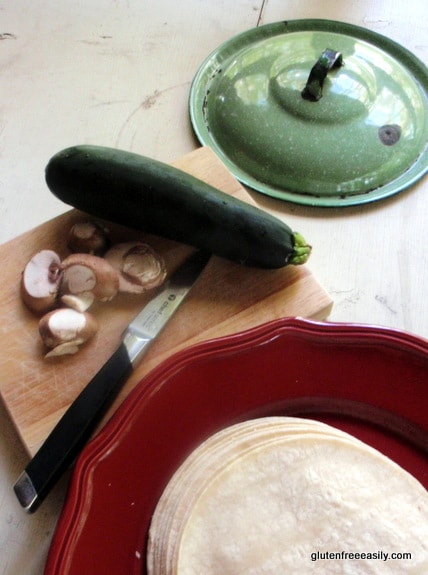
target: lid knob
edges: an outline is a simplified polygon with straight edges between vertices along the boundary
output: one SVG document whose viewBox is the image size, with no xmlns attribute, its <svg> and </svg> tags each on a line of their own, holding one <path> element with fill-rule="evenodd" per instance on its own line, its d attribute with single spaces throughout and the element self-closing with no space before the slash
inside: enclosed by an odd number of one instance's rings
<svg viewBox="0 0 428 575">
<path fill-rule="evenodd" d="M 306 85 L 301 94 L 304 99 L 311 101 L 318 101 L 322 96 L 322 90 L 325 78 L 326 78 L 327 74 L 331 69 L 339 67 L 343 65 L 342 53 L 327 48 L 321 55 L 318 60 L 312 68 L 307 81 Z"/>
</svg>

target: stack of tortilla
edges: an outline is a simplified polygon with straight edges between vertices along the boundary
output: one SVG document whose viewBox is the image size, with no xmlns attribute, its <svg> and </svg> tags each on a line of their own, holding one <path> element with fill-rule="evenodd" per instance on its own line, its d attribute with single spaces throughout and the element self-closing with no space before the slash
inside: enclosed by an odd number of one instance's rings
<svg viewBox="0 0 428 575">
<path fill-rule="evenodd" d="M 172 477 L 158 503 L 150 527 L 147 557 L 147 575 L 269 575 L 322 573 L 427 575 L 428 571 L 428 492 L 416 479 L 387 457 L 349 434 L 317 421 L 288 417 L 266 417 L 233 425 L 213 435 L 192 452 Z"/>
</svg>

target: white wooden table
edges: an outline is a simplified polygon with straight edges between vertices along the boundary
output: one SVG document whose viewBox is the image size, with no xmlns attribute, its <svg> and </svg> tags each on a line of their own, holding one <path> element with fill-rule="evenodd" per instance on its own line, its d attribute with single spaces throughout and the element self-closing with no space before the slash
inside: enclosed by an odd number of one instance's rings
<svg viewBox="0 0 428 575">
<path fill-rule="evenodd" d="M 7 0 L 0 5 L 0 244 L 68 209 L 51 195 L 44 182 L 44 168 L 50 156 L 64 147 L 81 143 L 102 144 L 133 150 L 168 163 L 199 146 L 192 132 L 188 115 L 188 97 L 191 80 L 205 57 L 218 45 L 248 28 L 275 21 L 303 18 L 322 18 L 351 22 L 395 39 L 426 63 L 428 30 L 425 3 L 420 0 L 393 2 L 385 0 L 215 0 L 85 0 Z M 428 258 L 427 253 L 428 183 L 426 179 L 409 190 L 375 204 L 341 210 L 299 207 L 255 194 L 256 201 L 304 233 L 314 246 L 309 267 L 336 301 L 330 320 L 379 324 L 405 330 L 428 338 Z M 0 573 L 7 575 L 41 575 L 67 484 L 64 479 L 34 516 L 26 516 L 16 501 L 11 487 L 28 460 L 4 409 L 0 405 Z"/>
</svg>

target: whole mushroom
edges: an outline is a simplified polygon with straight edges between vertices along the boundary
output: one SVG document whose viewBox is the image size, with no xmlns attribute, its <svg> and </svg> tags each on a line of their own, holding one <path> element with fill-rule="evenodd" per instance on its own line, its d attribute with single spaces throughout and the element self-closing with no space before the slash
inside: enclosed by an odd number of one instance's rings
<svg viewBox="0 0 428 575">
<path fill-rule="evenodd" d="M 103 225 L 96 221 L 81 221 L 74 224 L 70 230 L 67 242 L 69 249 L 74 253 L 87 253 L 99 256 L 103 255 L 110 245 L 110 241 L 108 235 L 108 231 Z"/>
<path fill-rule="evenodd" d="M 86 312 L 79 312 L 75 310 L 67 308 L 61 308 L 52 311 L 43 316 L 40 320 L 39 325 L 39 332 L 42 340 L 46 347 L 52 350 L 47 353 L 45 357 L 50 357 L 76 353 L 82 345 L 94 336 L 98 328 L 98 324 L 95 318 L 90 314 Z"/>
</svg>

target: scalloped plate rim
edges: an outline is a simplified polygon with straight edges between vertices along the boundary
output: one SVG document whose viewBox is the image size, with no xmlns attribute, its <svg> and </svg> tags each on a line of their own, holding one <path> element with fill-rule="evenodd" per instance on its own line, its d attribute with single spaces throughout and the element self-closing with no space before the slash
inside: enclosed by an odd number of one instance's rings
<svg viewBox="0 0 428 575">
<path fill-rule="evenodd" d="M 421 354 L 424 359 L 428 359 L 428 340 L 411 333 L 393 328 L 367 324 L 351 323 L 323 322 L 299 318 L 281 318 L 240 332 L 199 343 L 178 352 L 153 369 L 131 392 L 105 426 L 85 448 L 76 463 L 71 479 L 66 499 L 50 548 L 46 565 L 45 575 L 66 575 L 64 568 L 73 557 L 74 549 L 71 539 L 84 530 L 87 517 L 95 511 L 91 508 L 91 493 L 93 476 L 97 471 L 97 463 L 108 455 L 113 445 L 122 442 L 121 429 L 132 424 L 160 381 L 164 381 L 185 367 L 206 358 L 214 358 L 218 355 L 226 355 L 251 348 L 265 345 L 287 333 L 298 334 L 304 339 L 313 336 L 326 336 L 328 340 L 340 338 L 369 341 L 373 339 L 374 345 L 391 345 L 396 348 Z M 142 572 L 138 567 L 141 557 L 135 557 L 132 569 L 123 572 L 136 574 Z M 142 533 L 137 524 L 135 531 L 136 544 L 141 545 L 146 533 Z M 93 575 L 99 575 L 92 570 Z"/>
</svg>

